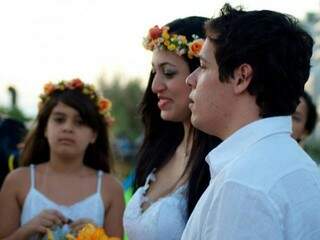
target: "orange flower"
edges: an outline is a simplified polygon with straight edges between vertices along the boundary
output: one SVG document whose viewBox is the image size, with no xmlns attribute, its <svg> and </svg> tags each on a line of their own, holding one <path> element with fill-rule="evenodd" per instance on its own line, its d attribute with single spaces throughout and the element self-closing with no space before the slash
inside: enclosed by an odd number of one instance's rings
<svg viewBox="0 0 320 240">
<path fill-rule="evenodd" d="M 112 103 L 109 99 L 103 98 L 101 98 L 98 103 L 99 111 L 101 113 L 107 112 L 107 111 L 111 109 Z"/>
<path fill-rule="evenodd" d="M 50 82 L 44 85 L 44 91 L 45 95 L 50 95 L 55 89 L 55 85 Z"/>
<path fill-rule="evenodd" d="M 191 55 L 198 57 L 199 55 L 199 53 L 204 43 L 203 39 L 197 39 L 195 40 L 191 43 L 189 45 L 189 50 L 188 54 Z"/>
<path fill-rule="evenodd" d="M 162 32 L 162 29 L 158 27 L 160 26 L 157 25 L 155 26 L 149 30 L 149 34 L 150 38 L 154 40 L 155 39 L 156 39 L 161 36 Z"/>
</svg>

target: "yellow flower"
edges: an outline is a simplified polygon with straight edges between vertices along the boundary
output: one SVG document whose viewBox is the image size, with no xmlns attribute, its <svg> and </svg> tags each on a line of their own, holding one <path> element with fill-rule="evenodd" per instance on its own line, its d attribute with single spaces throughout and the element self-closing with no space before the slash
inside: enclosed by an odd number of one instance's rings
<svg viewBox="0 0 320 240">
<path fill-rule="evenodd" d="M 168 40 L 170 37 L 169 33 L 167 31 L 163 31 L 162 33 L 162 37 L 166 40 Z"/>
<path fill-rule="evenodd" d="M 167 47 L 169 51 L 174 51 L 176 48 L 177 47 L 173 44 L 171 44 L 168 46 Z"/>
<path fill-rule="evenodd" d="M 181 35 L 179 35 L 178 38 L 179 41 L 181 41 L 181 44 L 187 44 L 187 38 L 185 36 Z"/>
<path fill-rule="evenodd" d="M 76 239 L 73 235 L 69 234 L 68 234 L 65 236 L 67 240 L 76 240 Z"/>
<path fill-rule="evenodd" d="M 46 229 L 47 233 L 47 239 L 50 240 L 55 240 L 53 234 L 53 232 L 49 229 L 48 228 Z"/>
</svg>

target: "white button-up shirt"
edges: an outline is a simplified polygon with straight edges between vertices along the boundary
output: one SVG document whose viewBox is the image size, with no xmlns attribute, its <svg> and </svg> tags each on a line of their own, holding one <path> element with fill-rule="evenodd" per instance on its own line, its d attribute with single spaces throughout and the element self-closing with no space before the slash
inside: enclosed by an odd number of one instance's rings
<svg viewBox="0 0 320 240">
<path fill-rule="evenodd" d="M 208 154 L 206 160 L 210 166 L 211 182 L 199 201 L 190 217 L 181 240 L 293 240 L 320 240 L 320 171 L 314 162 L 290 136 L 291 132 L 291 117 L 285 117 L 274 117 L 262 119 L 249 124 L 234 133 Z"/>
</svg>

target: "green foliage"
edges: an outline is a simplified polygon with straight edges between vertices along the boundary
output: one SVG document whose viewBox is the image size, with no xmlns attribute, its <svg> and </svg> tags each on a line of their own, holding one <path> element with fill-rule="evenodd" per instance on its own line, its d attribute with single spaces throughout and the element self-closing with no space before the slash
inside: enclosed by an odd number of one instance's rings
<svg viewBox="0 0 320 240">
<path fill-rule="evenodd" d="M 14 107 L 8 108 L 0 106 L 0 114 L 5 116 L 22 122 L 26 122 L 30 120 L 32 118 L 27 117 L 18 107 Z"/>
<path fill-rule="evenodd" d="M 127 84 L 121 84 L 121 76 L 115 76 L 110 84 L 106 84 L 105 79 L 101 78 L 99 80 L 99 86 L 104 96 L 109 98 L 113 103 L 111 112 L 115 120 L 114 126 L 112 128 L 113 132 L 115 136 L 127 136 L 130 140 L 134 141 L 141 134 L 142 130 L 142 124 L 138 112 L 138 107 L 142 97 L 144 91 L 142 88 L 140 79 L 132 79 L 127 82 Z"/>
<path fill-rule="evenodd" d="M 318 165 L 320 165 L 320 141 L 318 140 L 312 140 L 307 142 L 304 147 L 305 150 Z"/>
</svg>

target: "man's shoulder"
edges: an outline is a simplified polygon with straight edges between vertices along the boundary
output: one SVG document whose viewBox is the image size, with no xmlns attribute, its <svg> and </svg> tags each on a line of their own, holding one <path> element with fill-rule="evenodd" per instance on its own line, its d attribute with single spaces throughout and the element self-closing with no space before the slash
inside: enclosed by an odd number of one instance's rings
<svg viewBox="0 0 320 240">
<path fill-rule="evenodd" d="M 307 155 L 299 145 L 289 139 L 266 138 L 258 142 L 245 151 L 226 168 L 224 174 L 225 180 L 230 180 L 238 182 L 241 184 L 267 192 L 280 182 L 286 179 L 290 176 L 295 176 L 298 178 L 294 181 L 305 181 L 302 178 L 301 172 L 309 173 L 316 173 L 320 171 L 314 161 Z"/>
</svg>

